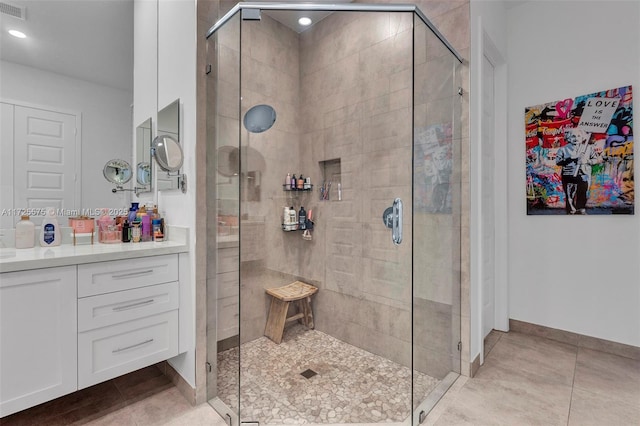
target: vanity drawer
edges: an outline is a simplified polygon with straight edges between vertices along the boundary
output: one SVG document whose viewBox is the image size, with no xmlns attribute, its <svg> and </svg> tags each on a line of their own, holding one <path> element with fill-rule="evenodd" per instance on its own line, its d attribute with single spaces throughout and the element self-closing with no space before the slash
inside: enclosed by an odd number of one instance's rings
<svg viewBox="0 0 640 426">
<path fill-rule="evenodd" d="M 168 312 L 112 326 L 84 332 L 78 334 L 78 390 L 127 373 L 178 355 L 178 310 Z"/>
<path fill-rule="evenodd" d="M 83 298 L 78 300 L 78 331 L 82 332 L 144 317 L 176 309 L 179 307 L 179 285 L 177 281 L 172 283 L 162 284 Z"/>
<path fill-rule="evenodd" d="M 158 284 L 178 281 L 178 256 L 173 254 L 115 261 L 103 262 L 78 265 L 78 294 L 79 298 Z"/>
</svg>

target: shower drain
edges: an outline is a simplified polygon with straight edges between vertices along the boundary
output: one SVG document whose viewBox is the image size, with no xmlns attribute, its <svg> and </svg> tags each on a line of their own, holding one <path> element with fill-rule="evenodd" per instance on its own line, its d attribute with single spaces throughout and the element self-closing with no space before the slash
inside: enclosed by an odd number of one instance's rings
<svg viewBox="0 0 640 426">
<path fill-rule="evenodd" d="M 318 374 L 316 372 L 310 369 L 308 369 L 299 374 L 308 379 Z"/>
</svg>

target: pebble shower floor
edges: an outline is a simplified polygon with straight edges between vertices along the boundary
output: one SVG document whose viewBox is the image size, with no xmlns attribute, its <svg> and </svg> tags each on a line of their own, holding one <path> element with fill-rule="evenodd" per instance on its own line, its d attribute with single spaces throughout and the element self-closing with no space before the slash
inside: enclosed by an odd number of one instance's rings
<svg viewBox="0 0 640 426">
<path fill-rule="evenodd" d="M 241 393 L 242 421 L 258 421 L 262 424 L 357 423 L 398 422 L 405 420 L 411 412 L 411 369 L 343 342 L 317 330 L 308 330 L 299 324 L 286 329 L 282 343 L 278 346 L 265 336 L 241 345 L 242 388 Z M 238 347 L 218 353 L 218 395 L 232 410 L 237 411 Z M 423 400 L 438 383 L 439 379 L 415 372 L 415 405 Z M 317 374 L 307 378 L 300 374 L 310 369 Z"/>
</svg>

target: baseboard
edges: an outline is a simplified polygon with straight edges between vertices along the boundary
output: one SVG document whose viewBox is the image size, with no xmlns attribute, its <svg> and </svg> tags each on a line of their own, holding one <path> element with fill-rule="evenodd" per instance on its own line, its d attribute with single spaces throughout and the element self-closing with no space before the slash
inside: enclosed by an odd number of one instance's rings
<svg viewBox="0 0 640 426">
<path fill-rule="evenodd" d="M 582 348 L 595 350 L 636 360 L 640 360 L 640 347 L 619 343 L 580 334 L 512 319 L 509 320 L 510 331 L 513 331 L 557 341 L 573 345 Z"/>
<path fill-rule="evenodd" d="M 196 406 L 196 391 L 168 362 L 164 361 L 163 360 L 161 369 L 167 378 L 168 377 L 185 398 L 192 406 Z"/>
<path fill-rule="evenodd" d="M 470 365 L 470 376 L 471 378 L 475 377 L 476 374 L 480 367 L 480 355 L 479 353 Z"/>
</svg>

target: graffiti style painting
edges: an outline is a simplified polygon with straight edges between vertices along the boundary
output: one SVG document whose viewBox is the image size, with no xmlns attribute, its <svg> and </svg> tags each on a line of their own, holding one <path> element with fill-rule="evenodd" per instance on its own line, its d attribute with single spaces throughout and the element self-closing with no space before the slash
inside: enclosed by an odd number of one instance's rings
<svg viewBox="0 0 640 426">
<path fill-rule="evenodd" d="M 527 215 L 564 214 L 574 215 L 595 214 L 634 214 L 634 184 L 632 86 L 627 86 L 525 108 L 526 178 Z"/>
<path fill-rule="evenodd" d="M 415 136 L 414 199 L 414 209 L 429 213 L 451 213 L 451 189 L 450 184 L 453 166 L 452 139 L 452 124 L 436 124 L 415 130 Z"/>
</svg>

